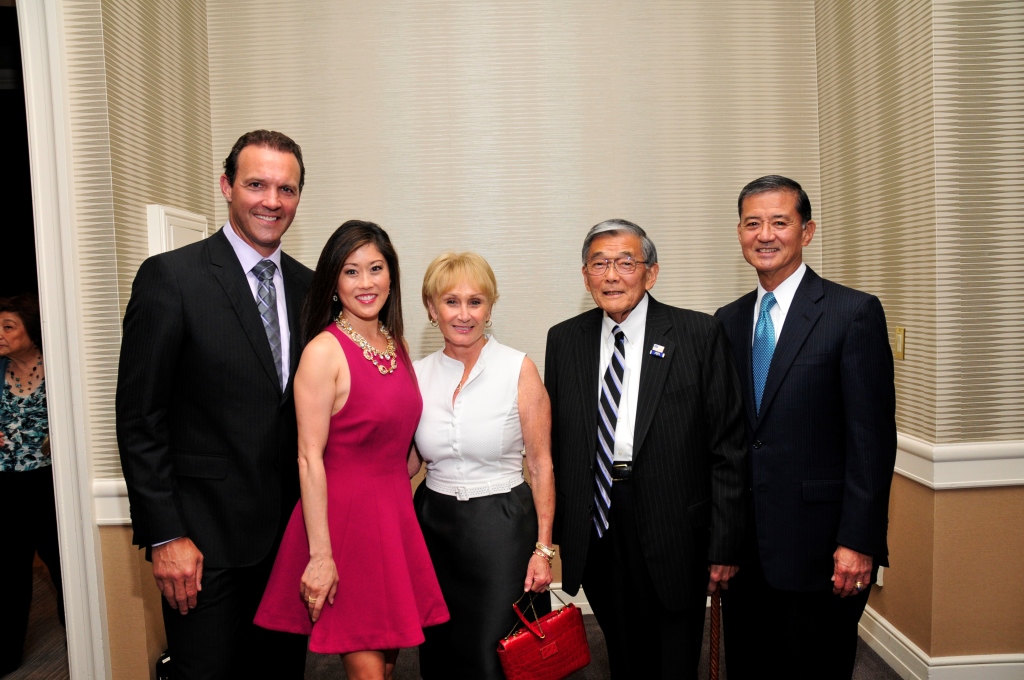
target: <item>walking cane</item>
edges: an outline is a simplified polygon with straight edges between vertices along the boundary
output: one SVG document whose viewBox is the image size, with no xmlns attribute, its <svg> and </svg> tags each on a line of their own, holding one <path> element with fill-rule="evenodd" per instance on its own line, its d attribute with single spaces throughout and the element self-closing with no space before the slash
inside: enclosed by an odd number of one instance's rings
<svg viewBox="0 0 1024 680">
<path fill-rule="evenodd" d="M 721 589 L 719 585 L 714 592 L 711 597 L 710 639 L 709 658 L 709 674 L 710 680 L 719 680 L 719 670 L 721 615 L 721 598 L 720 593 Z"/>
</svg>

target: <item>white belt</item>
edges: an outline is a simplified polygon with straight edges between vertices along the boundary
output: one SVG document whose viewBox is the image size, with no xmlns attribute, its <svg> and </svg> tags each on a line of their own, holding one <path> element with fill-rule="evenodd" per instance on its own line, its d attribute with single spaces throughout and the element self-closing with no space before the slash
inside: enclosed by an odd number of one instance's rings
<svg viewBox="0 0 1024 680">
<path fill-rule="evenodd" d="M 509 492 L 513 488 L 524 482 L 522 472 L 517 472 L 497 481 L 488 482 L 469 486 L 444 484 L 436 481 L 428 475 L 425 483 L 428 488 L 438 493 L 455 497 L 462 502 L 474 498 Z"/>
</svg>

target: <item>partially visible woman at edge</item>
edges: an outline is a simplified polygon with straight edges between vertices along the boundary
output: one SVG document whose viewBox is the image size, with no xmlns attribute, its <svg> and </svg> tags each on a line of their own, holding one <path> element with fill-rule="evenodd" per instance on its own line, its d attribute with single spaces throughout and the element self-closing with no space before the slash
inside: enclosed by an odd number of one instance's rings
<svg viewBox="0 0 1024 680">
<path fill-rule="evenodd" d="M 335 231 L 323 249 L 303 307 L 302 329 L 309 342 L 302 354 L 293 385 L 297 414 L 301 498 L 286 529 L 264 597 L 255 619 L 257 626 L 309 635 L 311 652 L 341 654 L 349 680 L 391 678 L 399 649 L 423 642 L 423 628 L 445 622 L 449 617 L 413 510 L 405 464 L 422 406 L 404 339 L 397 255 L 387 234 L 376 224 L 350 219 Z"/>
<path fill-rule="evenodd" d="M 414 363 L 424 404 L 409 462 L 410 477 L 427 461 L 426 480 L 417 490 L 413 503 L 451 615 L 451 622 L 426 631 L 426 640 L 420 648 L 420 669 L 423 679 L 454 678 L 481 680 L 504 678 L 496 650 L 498 640 L 507 634 L 518 619 L 511 605 L 528 592 L 538 615 L 550 612 L 550 596 L 544 594 L 551 581 L 552 529 L 555 504 L 550 442 L 551 406 L 536 365 L 523 353 L 506 346 L 485 333 L 498 292 L 493 270 L 480 255 L 443 253 L 428 266 L 421 293 L 431 324 L 439 328 L 444 338 L 444 348 Z M 532 488 L 523 481 L 524 454 Z"/>
<path fill-rule="evenodd" d="M 0 537 L 3 547 L 3 556 L 0 560 L 0 582 L 5 590 L 4 604 L 0 608 L 0 677 L 21 666 L 32 598 L 34 557 L 37 551 L 47 567 L 56 590 L 58 619 L 64 625 L 64 611 L 53 481 L 48 436 L 48 420 L 39 306 L 35 294 L 24 294 L 12 298 L 0 299 L 0 369 L 4 378 L 0 381 L 0 515 L 3 519 Z"/>
</svg>

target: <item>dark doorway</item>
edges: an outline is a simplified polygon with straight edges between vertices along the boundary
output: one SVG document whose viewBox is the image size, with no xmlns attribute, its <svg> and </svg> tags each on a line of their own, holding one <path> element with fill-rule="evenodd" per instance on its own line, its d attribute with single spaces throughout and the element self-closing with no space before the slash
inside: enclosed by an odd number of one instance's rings
<svg viewBox="0 0 1024 680">
<path fill-rule="evenodd" d="M 7 190 L 8 199 L 4 208 L 6 216 L 2 242 L 5 255 L 0 281 L 0 297 L 38 291 L 26 114 L 21 56 L 16 9 L 12 6 L 0 6 L 0 129 L 3 141 L 3 185 Z"/>
</svg>

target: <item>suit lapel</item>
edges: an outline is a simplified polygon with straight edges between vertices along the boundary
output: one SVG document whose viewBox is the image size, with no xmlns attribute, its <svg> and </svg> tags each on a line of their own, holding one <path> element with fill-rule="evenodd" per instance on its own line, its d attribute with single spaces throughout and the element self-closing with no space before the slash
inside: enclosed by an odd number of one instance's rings
<svg viewBox="0 0 1024 680">
<path fill-rule="evenodd" d="M 582 407 L 582 425 L 585 438 L 585 450 L 591 452 L 596 450 L 597 441 L 599 368 L 600 358 L 601 327 L 603 315 L 599 308 L 583 317 L 576 330 L 577 336 L 574 351 L 580 403 Z"/>
<path fill-rule="evenodd" d="M 639 393 L 634 425 L 633 450 L 634 463 L 652 423 L 676 350 L 675 344 L 667 335 L 672 326 L 671 322 L 662 305 L 650 296 L 645 329 L 644 347 L 649 348 L 656 344 L 663 345 L 663 357 L 656 356 L 641 348 L 642 354 Z"/>
<path fill-rule="evenodd" d="M 268 339 L 246 276 L 227 238 L 221 230 L 206 240 L 210 259 L 211 271 L 222 287 L 233 308 L 241 326 L 269 379 L 280 389 L 279 379 Z"/>
<path fill-rule="evenodd" d="M 752 427 L 756 424 L 757 420 L 753 397 L 752 357 L 753 313 L 757 297 L 757 289 L 743 298 L 733 322 L 739 330 L 731 336 L 740 339 L 733 351 L 737 359 L 737 367 L 740 374 L 741 385 L 744 397 L 743 402 L 748 419 Z"/>
<path fill-rule="evenodd" d="M 823 296 L 823 289 L 820 277 L 808 268 L 797 290 L 790 308 L 787 314 L 779 340 L 772 358 L 762 398 L 761 408 L 758 421 L 763 418 L 769 409 L 773 398 L 808 336 L 821 315 L 820 301 Z"/>
<path fill-rule="evenodd" d="M 304 295 L 298 284 L 301 270 L 291 258 L 282 252 L 282 272 L 284 281 L 290 338 L 290 360 L 289 379 L 284 392 L 283 399 L 289 395 L 300 358 L 302 346 L 301 312 L 304 301 Z"/>
</svg>

